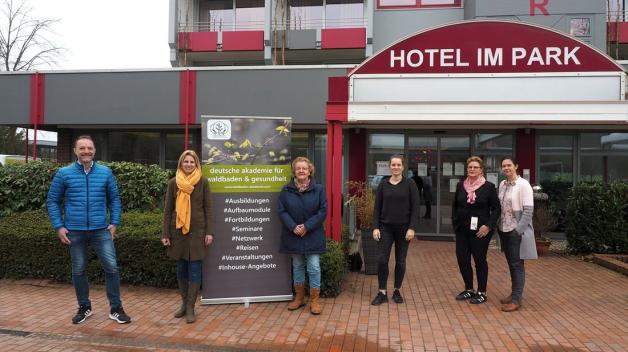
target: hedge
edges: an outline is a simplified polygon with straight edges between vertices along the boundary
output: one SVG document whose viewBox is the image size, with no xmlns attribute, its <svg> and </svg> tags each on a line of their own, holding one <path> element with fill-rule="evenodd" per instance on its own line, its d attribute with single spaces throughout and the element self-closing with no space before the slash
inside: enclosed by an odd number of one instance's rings
<svg viewBox="0 0 628 352">
<path fill-rule="evenodd" d="M 28 210 L 39 209 L 45 204 L 49 187 L 53 177 L 60 165 L 51 162 L 35 161 L 22 164 L 10 164 L 5 167 L 0 167 L 0 216 L 6 216 L 10 213 Z"/>
<path fill-rule="evenodd" d="M 67 283 L 71 283 L 71 266 L 69 252 L 59 241 L 48 220 L 47 214 L 42 209 L 13 214 L 0 222 L 0 278 L 23 279 L 47 279 Z M 162 216 L 160 211 L 154 212 L 127 212 L 123 214 L 122 223 L 115 241 L 122 282 L 126 284 L 159 287 L 176 287 L 175 262 L 168 258 L 160 241 Z M 336 297 L 340 292 L 340 285 L 346 270 L 346 262 L 340 244 L 330 240 L 327 245 L 328 250 L 321 258 L 322 281 L 321 286 L 321 295 L 325 297 Z M 88 267 L 90 282 L 104 283 L 104 276 L 95 253 L 90 249 L 90 261 Z"/>
<path fill-rule="evenodd" d="M 581 183 L 573 188 L 567 199 L 566 220 L 566 235 L 570 252 L 575 253 L 609 253 L 628 254 L 628 184 L 624 182 L 600 183 Z"/>
<path fill-rule="evenodd" d="M 61 165 L 43 161 L 32 161 L 25 164 L 17 164 L 0 167 L 0 216 L 6 216 L 12 213 L 30 210 L 42 209 L 45 205 L 48 190 L 54 175 Z M 167 183 L 173 173 L 162 169 L 156 165 L 145 165 L 128 162 L 111 162 L 103 164 L 111 168 L 117 181 L 124 210 L 152 210 L 161 207 L 161 203 L 167 187 Z"/>
</svg>

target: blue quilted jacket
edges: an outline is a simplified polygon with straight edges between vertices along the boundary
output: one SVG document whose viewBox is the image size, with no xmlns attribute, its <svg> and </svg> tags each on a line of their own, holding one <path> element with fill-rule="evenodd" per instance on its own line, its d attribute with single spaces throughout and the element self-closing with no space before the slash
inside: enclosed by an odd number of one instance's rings
<svg viewBox="0 0 628 352">
<path fill-rule="evenodd" d="M 55 230 L 64 227 L 71 230 L 85 231 L 103 229 L 110 224 L 119 225 L 121 216 L 121 203 L 117 186 L 112 171 L 106 166 L 95 163 L 87 175 L 80 163 L 76 162 L 58 170 L 54 177 L 48 193 L 47 205 L 50 220 Z M 110 217 L 109 222 L 107 215 L 109 209 Z M 61 208 L 63 203 L 63 213 Z"/>
</svg>

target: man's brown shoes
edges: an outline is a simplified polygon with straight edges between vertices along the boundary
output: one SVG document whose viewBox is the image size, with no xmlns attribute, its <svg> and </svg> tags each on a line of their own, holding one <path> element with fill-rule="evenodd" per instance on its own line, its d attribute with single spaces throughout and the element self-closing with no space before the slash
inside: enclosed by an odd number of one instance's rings
<svg viewBox="0 0 628 352">
<path fill-rule="evenodd" d="M 521 306 L 520 304 L 516 304 L 516 303 L 511 302 L 502 305 L 501 310 L 505 312 L 510 312 L 517 311 Z"/>
</svg>

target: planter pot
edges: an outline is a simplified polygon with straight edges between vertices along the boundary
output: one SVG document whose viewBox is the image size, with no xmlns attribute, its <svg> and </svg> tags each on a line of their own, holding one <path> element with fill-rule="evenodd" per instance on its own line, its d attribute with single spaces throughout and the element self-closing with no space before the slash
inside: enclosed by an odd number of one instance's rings
<svg viewBox="0 0 628 352">
<path fill-rule="evenodd" d="M 551 241 L 540 239 L 536 239 L 535 241 L 536 243 L 537 253 L 540 257 L 541 256 L 549 254 L 549 249 L 551 242 Z"/>
<path fill-rule="evenodd" d="M 373 239 L 372 234 L 372 229 L 361 229 L 361 236 L 362 248 L 364 260 L 364 264 L 365 274 L 370 275 L 376 275 L 378 270 L 377 266 L 378 258 L 378 251 L 377 247 L 378 243 Z"/>
</svg>

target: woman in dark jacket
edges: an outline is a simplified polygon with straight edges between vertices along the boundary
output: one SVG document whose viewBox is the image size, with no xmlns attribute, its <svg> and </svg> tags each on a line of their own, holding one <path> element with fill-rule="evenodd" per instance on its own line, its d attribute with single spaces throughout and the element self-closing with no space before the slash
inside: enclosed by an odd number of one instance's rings
<svg viewBox="0 0 628 352">
<path fill-rule="evenodd" d="M 466 160 L 467 170 L 467 179 L 458 183 L 453 201 L 452 222 L 456 236 L 456 254 L 458 263 L 465 285 L 465 290 L 456 296 L 456 300 L 463 300 L 470 299 L 470 303 L 475 304 L 485 303 L 487 299 L 486 292 L 488 274 L 487 253 L 489 244 L 501 210 L 495 185 L 485 179 L 483 175 L 483 160 L 475 155 Z M 477 294 L 473 290 L 473 271 L 471 267 L 471 255 L 475 263 L 478 286 Z"/>
<path fill-rule="evenodd" d="M 320 262 L 320 255 L 326 251 L 326 241 L 323 226 L 327 213 L 327 199 L 323 187 L 312 178 L 315 171 L 314 166 L 306 157 L 296 157 L 292 163 L 293 180 L 284 186 L 279 197 L 278 208 L 282 226 L 280 253 L 292 254 L 293 279 L 295 298 L 288 306 L 288 310 L 295 310 L 305 305 L 304 293 L 305 271 L 307 266 L 310 288 L 310 312 L 316 315 L 322 313 L 322 307 L 319 301 L 321 277 Z"/>
<path fill-rule="evenodd" d="M 202 279 L 202 262 L 207 252 L 206 247 L 210 245 L 213 240 L 213 233 L 211 229 L 211 204 L 209 183 L 201 174 L 200 161 L 196 153 L 191 150 L 186 150 L 180 155 L 176 176 L 169 181 L 165 199 L 162 242 L 167 248 L 167 253 L 169 257 L 176 260 L 176 266 L 177 278 L 182 301 L 181 307 L 173 314 L 177 318 L 186 317 L 187 324 L 195 321 L 194 308 Z"/>
<path fill-rule="evenodd" d="M 370 304 L 377 305 L 388 302 L 386 290 L 389 271 L 388 264 L 393 244 L 395 245 L 395 271 L 393 299 L 398 304 L 403 303 L 403 299 L 400 293 L 400 289 L 405 275 L 406 257 L 410 241 L 414 238 L 418 223 L 420 200 L 418 189 L 415 182 L 403 176 L 404 162 L 402 155 L 392 155 L 389 164 L 391 172 L 391 176 L 382 180 L 377 188 L 373 219 L 373 237 L 378 243 L 378 276 L 379 292 Z"/>
</svg>

